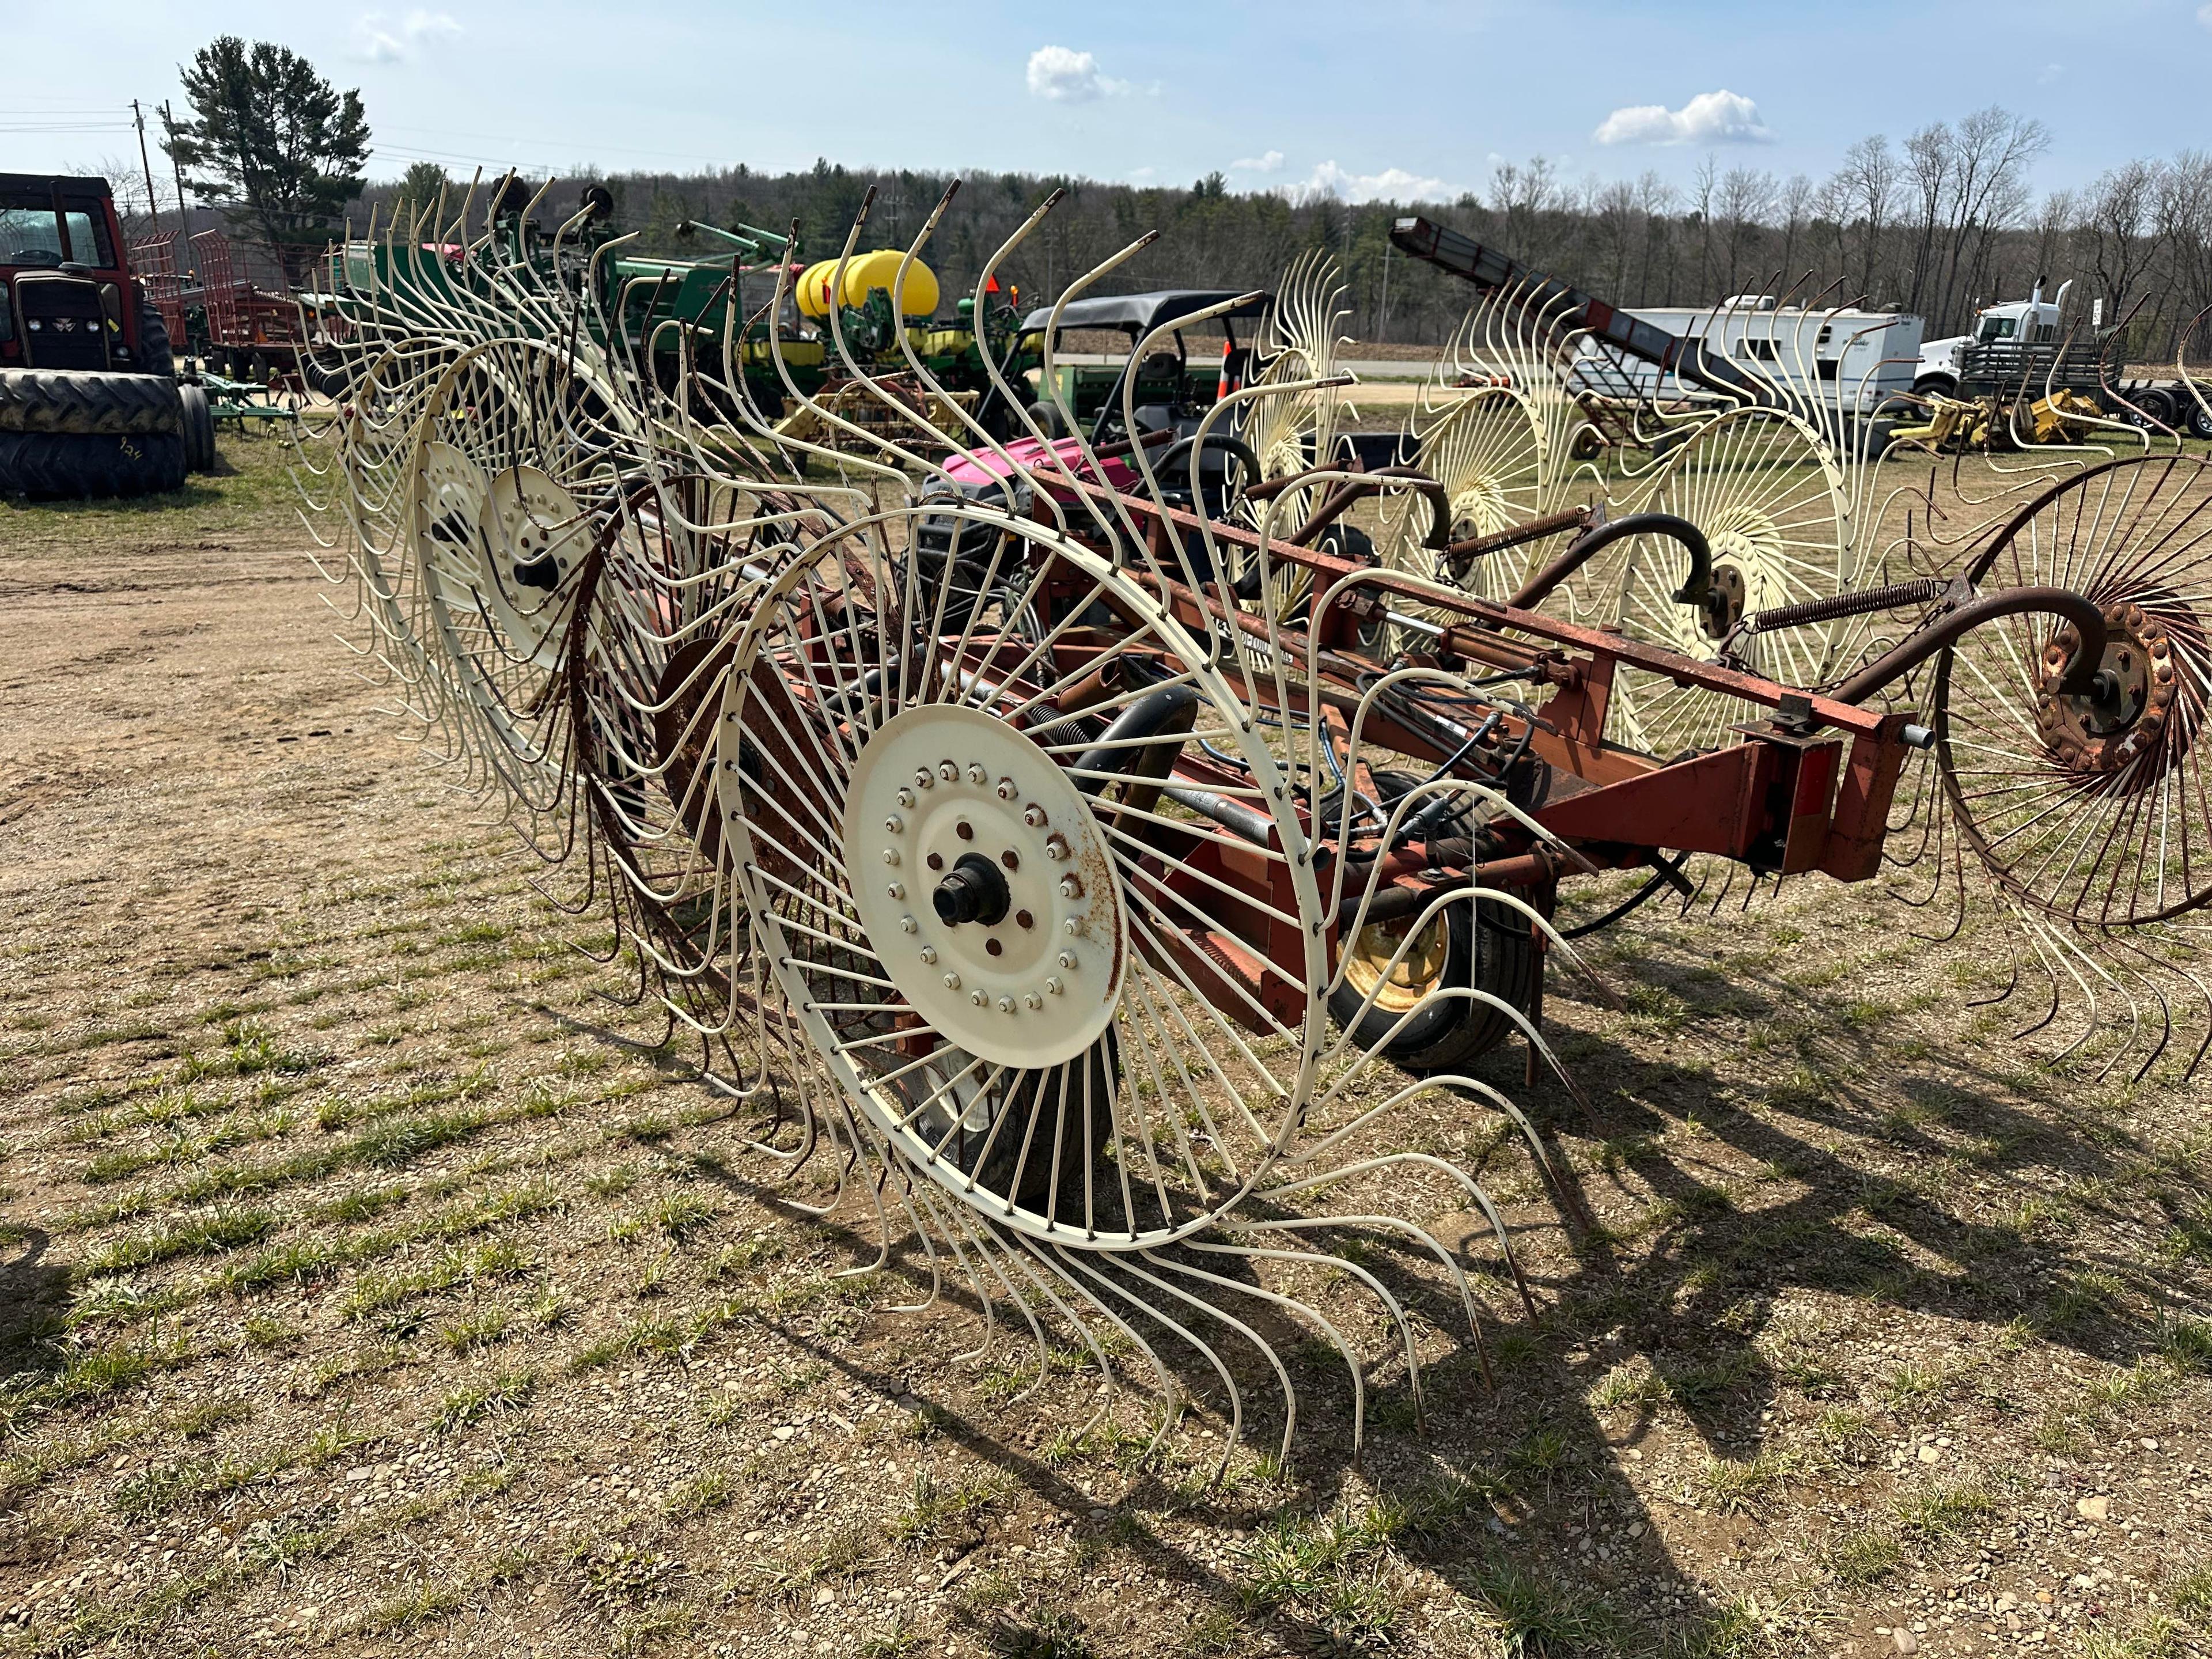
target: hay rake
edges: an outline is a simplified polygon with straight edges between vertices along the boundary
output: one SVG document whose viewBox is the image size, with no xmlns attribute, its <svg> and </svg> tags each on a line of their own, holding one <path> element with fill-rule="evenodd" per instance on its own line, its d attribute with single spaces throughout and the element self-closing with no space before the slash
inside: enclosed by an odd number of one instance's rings
<svg viewBox="0 0 2212 1659">
<path fill-rule="evenodd" d="M 752 1142 L 818 1211 L 845 1206 L 939 1298 L 964 1285 L 993 1343 L 1003 1309 L 1036 1344 L 1039 1388 L 1055 1340 L 1074 1339 L 1112 1389 L 1127 1353 L 1174 1399 L 1187 1350 L 1242 1434 L 1244 1391 L 1228 1351 L 1249 1346 L 1279 1386 L 1287 1451 L 1297 1401 L 1280 1345 L 1304 1326 L 1345 1359 L 1358 1447 L 1370 1364 L 1353 1336 L 1378 1311 L 1417 1404 L 1422 1365 L 1449 1349 L 1414 1268 L 1432 1265 L 1481 1358 L 1480 1284 L 1525 1288 L 1498 1206 L 1464 1169 L 1406 1144 L 1411 1114 L 1496 1110 L 1551 1172 L 1542 1139 L 1507 1094 L 1470 1068 L 1512 1037 L 1571 1088 L 1541 1032 L 1548 962 L 1579 964 L 1553 914 L 1563 880 L 1642 870 L 1654 891 L 1693 852 L 1761 874 L 1873 878 L 1905 813 L 2008 869 L 2010 900 L 2051 937 L 2136 939 L 2211 895 L 2192 745 L 2205 699 L 2197 574 L 2167 550 L 2212 511 L 2199 477 L 2100 471 L 2101 497 L 2041 496 L 1942 591 L 1823 592 L 1705 630 L 1731 521 L 1679 481 L 1619 518 L 1536 495 L 1477 522 L 1445 479 L 1307 464 L 1300 439 L 1334 420 L 1330 281 L 1317 264 L 1297 272 L 1273 361 L 1190 432 L 1149 432 L 1127 406 L 1122 441 L 931 430 L 911 398 L 867 426 L 785 386 L 835 442 L 781 435 L 738 379 L 695 368 L 672 387 L 588 343 L 592 284 L 505 261 L 463 211 L 409 242 L 434 251 L 406 284 L 347 296 L 357 329 L 336 456 L 310 459 L 334 507 L 370 650 L 548 861 L 580 858 L 673 1018 L 700 1036 L 714 1085 L 762 1114 Z M 1752 653 L 1744 638 L 1911 607 L 1917 624 L 1850 665 Z M 1657 639 L 1553 613 L 1554 598 L 1627 554 Z M 1692 738 L 1664 757 L 1622 706 L 1636 684 L 1700 699 Z M 2105 836 L 2094 861 L 2022 802 L 2094 801 Z M 1508 592 L 1475 592 L 1455 571 L 1509 550 L 1522 564 Z M 1313 1248 L 1349 1232 L 1376 1242 L 1376 1266 Z M 986 263 L 979 287 L 1038 229 L 1050 198 Z M 1932 753 L 1940 785 L 1898 794 L 1907 764 Z M 936 229 L 943 204 L 900 261 L 892 301 Z M 2016 769 L 1993 781 L 1961 757 L 2002 750 Z M 2144 823 L 2194 814 L 2181 842 L 2152 842 Z M 1065 300 L 1105 279 L 1143 240 L 1076 280 Z M 1349 532 L 1355 511 L 1386 530 L 1382 554 Z M 853 386 L 876 392 L 830 319 Z M 1211 486 L 1199 458 L 1218 443 L 1230 463 Z M 1423 1223 L 1446 1210 L 1471 1218 L 1452 1237 Z"/>
</svg>

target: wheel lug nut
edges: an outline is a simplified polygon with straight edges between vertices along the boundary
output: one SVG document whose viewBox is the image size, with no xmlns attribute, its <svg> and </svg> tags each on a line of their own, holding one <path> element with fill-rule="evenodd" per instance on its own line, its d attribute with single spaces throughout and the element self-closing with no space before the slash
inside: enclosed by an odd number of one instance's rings
<svg viewBox="0 0 2212 1659">
<path fill-rule="evenodd" d="M 979 1007 L 986 1006 L 988 1001 L 987 994 L 980 989 L 970 993 L 970 1000 L 973 1006 Z"/>
<path fill-rule="evenodd" d="M 1031 1010 L 1036 1010 L 1042 1006 L 1042 999 L 1036 992 L 1031 992 L 1024 994 L 1024 1001 L 1025 1006 Z"/>
<path fill-rule="evenodd" d="M 1058 884 L 1058 891 L 1062 897 L 1073 899 L 1079 896 L 1082 890 L 1080 882 L 1073 875 L 1063 877 Z M 1071 921 L 1071 932 L 1073 926 Z"/>
<path fill-rule="evenodd" d="M 902 816 L 895 812 L 889 815 L 884 822 L 886 831 L 894 834 L 902 833 L 905 826 Z"/>
<path fill-rule="evenodd" d="M 1032 804 L 1024 810 L 1024 822 L 1031 828 L 1042 827 L 1047 821 L 1047 815 L 1041 806 Z"/>
<path fill-rule="evenodd" d="M 896 866 L 900 862 L 900 854 L 896 848 L 885 848 L 883 853 L 883 860 L 887 866 Z"/>
<path fill-rule="evenodd" d="M 925 790 L 933 787 L 936 781 L 933 774 L 928 769 L 918 769 L 915 778 L 915 785 L 918 788 Z"/>
<path fill-rule="evenodd" d="M 918 931 L 918 923 L 915 917 L 908 915 L 902 918 L 900 926 L 902 932 L 911 935 Z"/>
<path fill-rule="evenodd" d="M 1064 931 L 1071 935 L 1076 934 L 1080 931 L 1078 918 L 1069 917 L 1064 922 Z"/>
<path fill-rule="evenodd" d="M 941 762 L 937 769 L 938 775 L 945 781 L 950 782 L 957 781 L 959 775 L 959 769 L 956 763 L 948 759 Z"/>
<path fill-rule="evenodd" d="M 1015 785 L 1011 778 L 1002 777 L 997 782 L 995 793 L 1000 799 L 1010 802 L 1015 799 L 1018 792 Z"/>
<path fill-rule="evenodd" d="M 1059 965 L 1064 969 L 1072 970 L 1076 968 L 1078 960 L 1073 952 L 1067 951 L 1061 951 L 1058 955 L 1057 959 Z"/>
<path fill-rule="evenodd" d="M 998 1006 L 1000 1012 L 1006 1013 L 1012 1013 L 1015 1006 L 1011 996 L 1002 995 L 998 1000 Z"/>
<path fill-rule="evenodd" d="M 978 763 L 970 763 L 967 769 L 968 779 L 970 783 L 980 786 L 988 781 L 987 769 Z"/>
<path fill-rule="evenodd" d="M 933 946 L 926 945 L 920 949 L 920 958 L 925 965 L 933 965 L 938 961 L 938 953 Z"/>
<path fill-rule="evenodd" d="M 1048 838 L 1044 848 L 1044 854 L 1048 860 L 1056 862 L 1062 861 L 1068 856 L 1068 848 L 1064 839 L 1057 834 Z"/>
<path fill-rule="evenodd" d="M 948 972 L 943 977 L 943 982 L 946 989 L 957 990 L 960 988 L 961 982 L 960 975 L 956 972 Z"/>
<path fill-rule="evenodd" d="M 1048 993 L 1054 995 L 1060 994 L 1064 988 L 1062 982 L 1057 976 L 1051 976 L 1045 981 L 1045 988 Z"/>
<path fill-rule="evenodd" d="M 888 896 L 895 901 L 903 900 L 905 894 L 905 890 L 902 883 L 895 881 L 889 884 L 886 890 Z"/>
<path fill-rule="evenodd" d="M 916 803 L 917 797 L 911 788 L 902 787 L 896 793 L 896 799 L 900 806 L 911 809 Z"/>
</svg>

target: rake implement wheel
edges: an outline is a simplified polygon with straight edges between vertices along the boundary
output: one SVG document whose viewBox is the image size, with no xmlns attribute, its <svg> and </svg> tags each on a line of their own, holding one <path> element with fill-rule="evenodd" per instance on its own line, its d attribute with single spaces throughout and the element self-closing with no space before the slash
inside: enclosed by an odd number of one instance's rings
<svg viewBox="0 0 2212 1659">
<path fill-rule="evenodd" d="M 2165 455 L 2112 461 L 2069 477 L 2023 509 L 1967 570 L 1984 593 L 2035 585 L 2074 588 L 2103 611 L 2108 635 L 2095 693 L 2066 697 L 2057 689 L 2078 642 L 2072 627 L 2041 612 L 2002 618 L 1975 629 L 1937 659 L 1933 691 L 1939 772 L 1960 832 L 2002 888 L 2027 904 L 2071 923 L 2105 927 L 2146 925 L 2197 908 L 2212 896 L 2212 791 L 2208 793 L 2202 737 L 2212 691 L 2212 467 L 2193 458 Z"/>
<path fill-rule="evenodd" d="M 1168 1242 L 1204 1226 L 1285 1152 L 1310 1087 L 1325 975 L 1319 895 L 1278 762 L 1239 687 L 1127 572 L 1018 520 L 935 507 L 829 540 L 779 579 L 739 642 L 725 684 L 720 781 L 725 835 L 767 959 L 812 1044 L 852 1105 L 907 1164 L 1001 1226 L 1057 1244 L 1127 1250 Z"/>
<path fill-rule="evenodd" d="M 1674 602 L 1680 582 L 1679 550 L 1670 543 L 1642 537 L 1626 542 L 1615 579 L 1620 624 L 1629 635 L 1694 658 L 1711 659 L 1737 615 L 1833 596 L 1852 586 L 1857 576 L 1844 482 L 1830 448 L 1814 429 L 1795 416 L 1743 408 L 1715 417 L 1668 455 L 1641 509 L 1674 514 L 1698 526 L 1712 547 L 1714 605 L 1691 607 Z M 1613 706 L 1626 742 L 1660 757 L 1722 744 L 1744 714 L 1741 702 L 1629 670 L 1615 679 Z M 1786 684 L 1815 687 L 1833 679 L 1866 624 L 1846 620 L 1738 635 L 1734 653 L 1747 668 Z"/>
<path fill-rule="evenodd" d="M 562 352 L 532 341 L 500 338 L 466 350 L 445 369 L 428 397 L 415 428 L 407 479 L 409 538 L 426 612 L 423 643 L 447 685 L 448 701 L 468 747 L 503 774 L 525 799 L 535 799 L 558 780 L 557 726 L 564 711 L 557 690 L 571 623 L 598 567 L 594 554 L 619 502 L 621 435 L 594 416 L 610 406 Z"/>
<path fill-rule="evenodd" d="M 1443 393 L 1426 422 L 1419 426 L 1420 467 L 1443 486 L 1450 507 L 1449 538 L 1455 542 L 1501 531 L 1539 516 L 1546 511 L 1551 481 L 1545 423 L 1526 395 L 1508 387 L 1492 386 Z M 1451 582 L 1485 599 L 1501 602 L 1518 589 L 1530 556 L 1526 549 L 1454 566 L 1424 544 L 1424 535 L 1434 509 L 1424 496 L 1398 496 L 1386 510 L 1382 539 L 1393 565 L 1427 579 Z"/>
</svg>

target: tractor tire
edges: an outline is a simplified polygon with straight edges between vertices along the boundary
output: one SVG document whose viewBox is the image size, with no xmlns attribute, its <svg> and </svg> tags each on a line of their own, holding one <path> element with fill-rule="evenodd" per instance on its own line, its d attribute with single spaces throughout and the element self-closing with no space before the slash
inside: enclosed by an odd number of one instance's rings
<svg viewBox="0 0 2212 1659">
<path fill-rule="evenodd" d="M 182 429 L 182 410 L 175 381 L 148 374 L 30 369 L 0 369 L 0 433 L 37 434 L 175 435 Z"/>
<path fill-rule="evenodd" d="M 1458 1071 L 1520 1030 L 1508 1013 L 1486 1001 L 1436 993 L 1470 989 L 1486 993 L 1526 1014 L 1537 1006 L 1545 966 L 1541 941 L 1522 913 L 1487 898 L 1450 902 L 1428 926 L 1388 983 L 1376 987 L 1380 969 L 1398 949 L 1408 922 L 1370 927 L 1342 946 L 1368 965 L 1346 971 L 1329 999 L 1330 1015 L 1364 1049 L 1382 1042 L 1382 1057 L 1417 1076 Z M 1380 772 L 1372 775 L 1386 808 L 1420 781 L 1409 773 Z M 1550 913 L 1545 895 L 1529 895 L 1540 911 Z M 1371 988 L 1376 992 L 1374 1005 L 1360 1014 Z"/>
<path fill-rule="evenodd" d="M 179 387 L 183 412 L 182 425 L 188 470 L 194 472 L 212 472 L 216 465 L 216 431 L 210 406 L 205 389 L 195 384 Z"/>
<path fill-rule="evenodd" d="M 1027 411 L 1030 421 L 1047 439 L 1055 441 L 1069 436 L 1068 425 L 1060 405 L 1050 399 L 1043 399 L 1030 404 Z"/>
<path fill-rule="evenodd" d="M 175 365 L 173 344 L 160 311 L 142 295 L 139 301 L 140 345 L 136 370 L 140 374 L 167 379 L 174 379 Z"/>
<path fill-rule="evenodd" d="M 179 432 L 130 434 L 0 431 L 0 495 L 43 500 L 140 495 L 182 489 L 186 477 L 185 440 Z"/>
</svg>

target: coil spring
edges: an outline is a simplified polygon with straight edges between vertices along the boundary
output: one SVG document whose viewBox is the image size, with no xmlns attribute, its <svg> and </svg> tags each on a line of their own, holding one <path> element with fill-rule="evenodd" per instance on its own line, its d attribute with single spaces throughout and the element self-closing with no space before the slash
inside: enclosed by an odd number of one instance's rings
<svg viewBox="0 0 2212 1659">
<path fill-rule="evenodd" d="M 1764 632 L 1785 628 L 1811 625 L 1888 610 L 1935 602 L 1948 592 L 1951 583 L 1942 578 L 1923 578 L 1761 611 L 1744 618 L 1743 629 L 1747 632 Z"/>
</svg>

